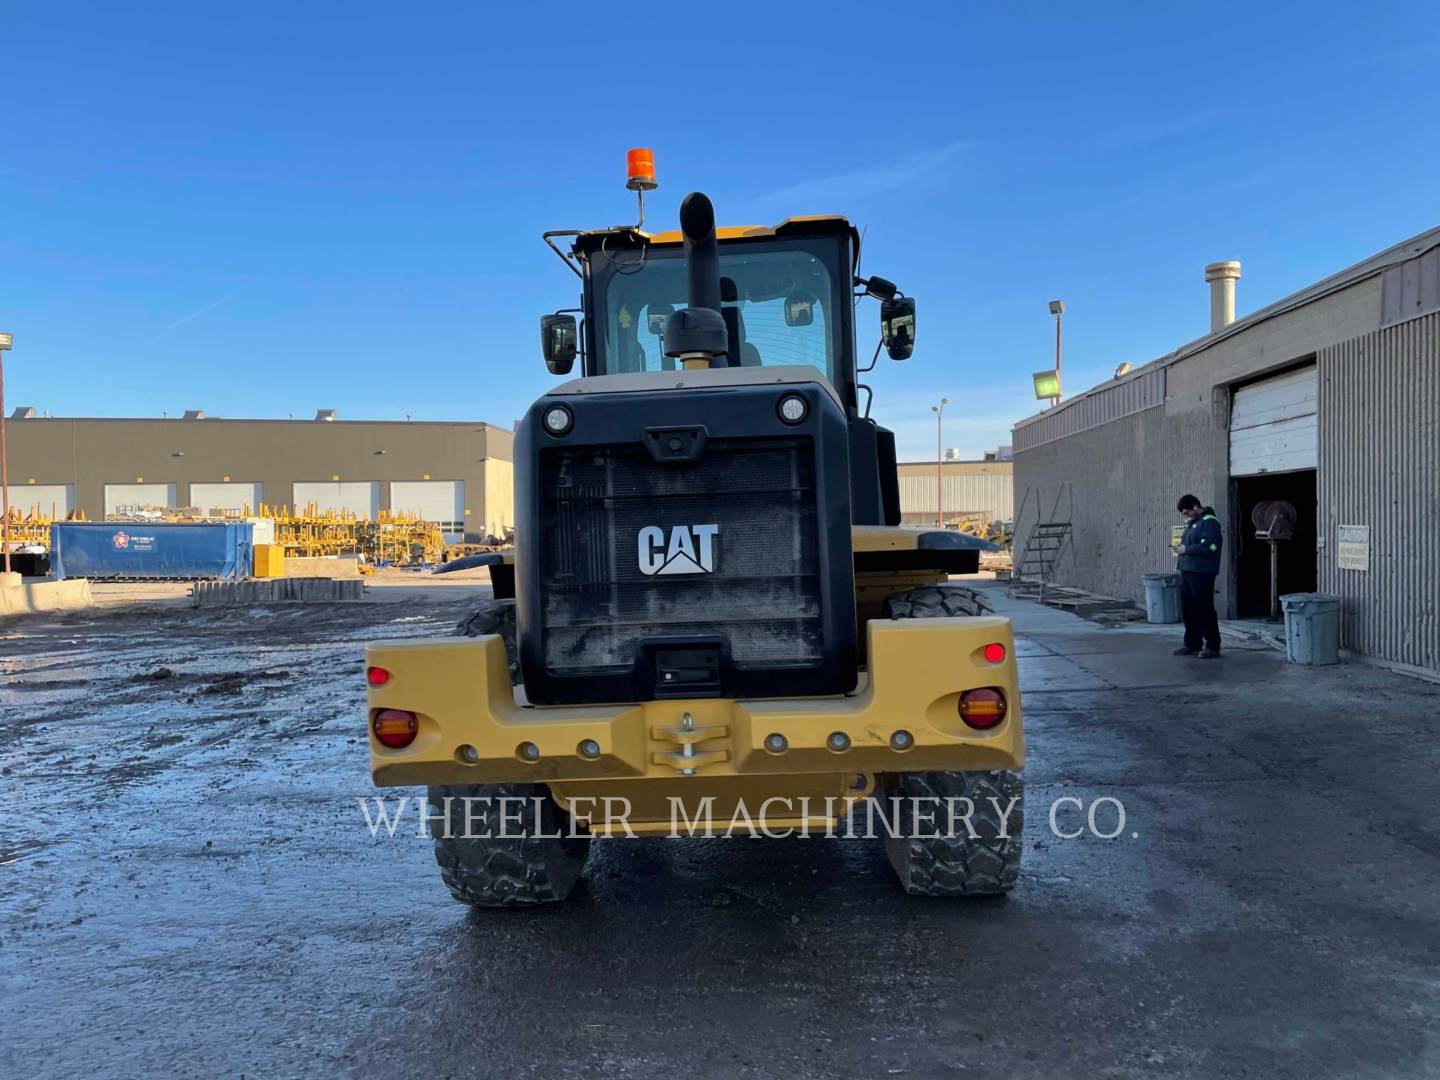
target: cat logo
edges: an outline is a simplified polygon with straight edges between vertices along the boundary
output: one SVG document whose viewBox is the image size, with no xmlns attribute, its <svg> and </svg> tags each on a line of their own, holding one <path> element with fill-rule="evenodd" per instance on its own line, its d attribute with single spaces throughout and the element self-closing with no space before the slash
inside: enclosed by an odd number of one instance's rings
<svg viewBox="0 0 1440 1080">
<path fill-rule="evenodd" d="M 715 566 L 715 538 L 718 532 L 718 524 L 677 525 L 671 529 L 667 543 L 664 530 L 657 526 L 646 526 L 638 532 L 638 561 L 641 572 L 647 576 L 669 575 L 704 574 L 713 573 Z"/>
</svg>

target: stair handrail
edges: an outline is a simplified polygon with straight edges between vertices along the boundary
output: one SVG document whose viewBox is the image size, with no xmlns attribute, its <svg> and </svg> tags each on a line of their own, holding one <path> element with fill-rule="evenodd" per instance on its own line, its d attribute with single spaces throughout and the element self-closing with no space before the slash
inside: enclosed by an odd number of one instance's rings
<svg viewBox="0 0 1440 1080">
<path fill-rule="evenodd" d="M 1012 538 L 1012 579 L 1016 584 L 1024 580 L 1023 566 L 1029 553 L 1034 536 L 1035 525 L 1032 525 L 1030 531 L 1024 534 L 1026 538 L 1018 560 L 1013 557 L 1014 542 Z M 1020 506 L 1015 515 L 1013 527 L 1013 536 L 1020 536 L 1024 513 L 1033 492 L 1036 497 L 1036 525 L 1040 517 L 1040 494 L 1038 489 L 1031 485 L 1027 485 Z"/>
</svg>

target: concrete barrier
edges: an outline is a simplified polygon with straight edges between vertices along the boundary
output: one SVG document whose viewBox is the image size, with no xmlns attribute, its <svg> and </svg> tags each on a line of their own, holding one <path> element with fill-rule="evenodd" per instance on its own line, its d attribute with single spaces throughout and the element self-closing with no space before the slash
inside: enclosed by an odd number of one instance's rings
<svg viewBox="0 0 1440 1080">
<path fill-rule="evenodd" d="M 218 581 L 197 582 L 192 591 L 192 606 L 252 606 L 294 603 L 337 603 L 363 601 L 365 585 L 361 580 L 338 580 L 326 578 L 287 578 L 278 579 L 260 579 L 236 582 Z"/>
<path fill-rule="evenodd" d="M 83 609 L 93 605 L 89 580 L 83 579 L 25 581 L 18 574 L 0 575 L 0 615 Z"/>
</svg>

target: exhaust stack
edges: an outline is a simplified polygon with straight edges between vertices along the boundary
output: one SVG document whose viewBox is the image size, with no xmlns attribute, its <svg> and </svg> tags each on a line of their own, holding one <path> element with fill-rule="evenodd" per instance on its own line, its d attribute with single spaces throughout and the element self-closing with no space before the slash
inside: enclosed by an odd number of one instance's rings
<svg viewBox="0 0 1440 1080">
<path fill-rule="evenodd" d="M 727 328 L 721 312 L 721 292 L 714 210 L 709 198 L 694 191 L 683 200 L 680 211 L 680 222 L 684 245 L 688 287 L 687 308 L 674 312 L 667 321 L 664 333 L 665 355 L 680 359 L 687 369 L 716 366 L 715 361 L 728 355 Z"/>
<path fill-rule="evenodd" d="M 1205 279 L 1211 290 L 1211 333 L 1217 333 L 1235 321 L 1235 282 L 1241 277 L 1241 262 L 1232 260 L 1210 263 L 1205 268 Z"/>
</svg>

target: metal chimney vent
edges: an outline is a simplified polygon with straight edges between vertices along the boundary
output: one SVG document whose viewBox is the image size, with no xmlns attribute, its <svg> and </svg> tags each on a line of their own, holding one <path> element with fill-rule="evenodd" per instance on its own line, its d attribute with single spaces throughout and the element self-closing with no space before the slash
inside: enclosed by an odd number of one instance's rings
<svg viewBox="0 0 1440 1080">
<path fill-rule="evenodd" d="M 1211 333 L 1217 333 L 1235 321 L 1235 303 L 1236 281 L 1241 277 L 1241 262 L 1232 260 L 1209 263 L 1205 268 L 1205 279 L 1211 288 Z"/>
</svg>

